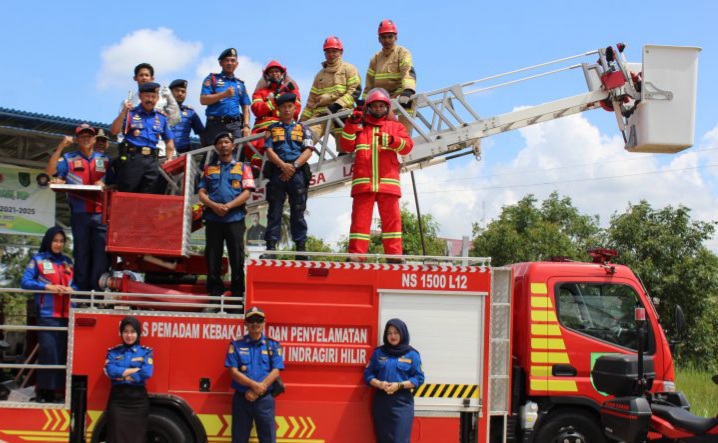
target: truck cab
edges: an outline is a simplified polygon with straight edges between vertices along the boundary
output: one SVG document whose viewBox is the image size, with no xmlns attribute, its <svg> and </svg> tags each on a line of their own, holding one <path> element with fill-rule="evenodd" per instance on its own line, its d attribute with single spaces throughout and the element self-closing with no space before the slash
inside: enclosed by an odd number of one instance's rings
<svg viewBox="0 0 718 443">
<path fill-rule="evenodd" d="M 638 339 L 633 320 L 635 307 L 645 307 L 647 314 L 645 333 L 646 353 L 655 361 L 656 377 L 653 389 L 659 391 L 674 391 L 674 365 L 668 344 L 655 309 L 639 280 L 628 267 L 599 260 L 594 263 L 563 261 L 520 263 L 512 265 L 514 298 L 512 352 L 514 384 L 513 400 L 518 419 L 517 427 L 524 436 L 524 441 L 573 441 L 604 441 L 600 426 L 599 406 L 609 396 L 596 388 L 591 377 L 591 370 L 597 358 L 606 354 L 624 354 L 637 352 Z"/>
</svg>

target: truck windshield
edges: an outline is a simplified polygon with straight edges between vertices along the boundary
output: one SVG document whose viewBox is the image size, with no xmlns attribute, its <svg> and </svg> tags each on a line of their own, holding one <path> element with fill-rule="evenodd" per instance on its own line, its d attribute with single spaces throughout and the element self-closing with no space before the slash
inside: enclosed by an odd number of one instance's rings
<svg viewBox="0 0 718 443">
<path fill-rule="evenodd" d="M 564 327 L 615 345 L 637 351 L 637 336 L 634 321 L 634 310 L 637 304 L 641 304 L 638 296 L 634 289 L 629 286 L 620 284 L 578 283 L 559 283 L 555 289 L 558 317 L 559 321 Z M 645 326 L 647 350 L 651 352 L 654 347 L 650 339 L 650 321 Z"/>
</svg>

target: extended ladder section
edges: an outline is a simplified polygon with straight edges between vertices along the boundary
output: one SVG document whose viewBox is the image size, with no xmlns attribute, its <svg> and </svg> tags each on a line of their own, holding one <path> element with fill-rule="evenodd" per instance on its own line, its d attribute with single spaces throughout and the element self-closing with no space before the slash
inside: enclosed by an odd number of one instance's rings
<svg viewBox="0 0 718 443">
<path fill-rule="evenodd" d="M 460 156 L 471 154 L 480 159 L 482 138 L 602 107 L 616 114 L 617 122 L 626 142 L 626 149 L 633 152 L 677 152 L 693 144 L 698 48 L 647 45 L 643 51 L 643 63 L 626 63 L 623 54 L 624 45 L 620 44 L 616 48 L 608 47 L 500 74 L 415 95 L 416 111 L 413 117 L 393 99 L 394 114 L 406 117 L 413 127 L 414 148 L 410 154 L 401 158 L 403 172 L 426 167 Z M 481 116 L 473 99 L 480 93 L 570 70 L 579 70 L 583 73 L 588 91 L 581 94 L 488 117 Z M 351 110 L 306 121 L 307 126 L 318 124 L 326 125 L 323 137 L 315 137 L 315 154 L 310 162 L 313 174 L 309 191 L 313 196 L 333 192 L 351 184 L 353 156 L 339 154 L 330 130 L 343 127 L 343 120 L 351 114 Z M 264 202 L 263 178 L 248 205 L 252 211 Z M 241 148 L 247 147 L 256 152 L 252 144 L 261 134 L 235 140 Z M 205 147 L 192 153 L 202 156 L 214 147 Z M 591 61 L 570 64 L 575 60 L 587 58 Z M 510 75 L 511 80 L 495 83 Z"/>
</svg>

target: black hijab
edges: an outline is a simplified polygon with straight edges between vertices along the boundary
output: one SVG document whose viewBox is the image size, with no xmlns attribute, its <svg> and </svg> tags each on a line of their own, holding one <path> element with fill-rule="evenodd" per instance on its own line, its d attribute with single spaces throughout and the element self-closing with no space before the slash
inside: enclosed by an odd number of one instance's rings
<svg viewBox="0 0 718 443">
<path fill-rule="evenodd" d="M 383 352 L 393 357 L 398 357 L 402 356 L 413 349 L 409 344 L 410 338 L 407 326 L 402 320 L 395 318 L 389 320 L 386 324 L 383 337 L 383 344 L 380 348 Z M 396 346 L 390 345 L 387 339 L 388 329 L 390 326 L 394 326 L 398 331 L 400 335 L 400 342 Z"/>
<path fill-rule="evenodd" d="M 140 341 L 141 331 L 140 326 L 140 322 L 134 316 L 128 316 L 121 319 L 119 331 L 121 335 L 126 325 L 130 325 L 134 328 L 137 333 L 137 337 L 136 341 L 129 346 L 139 345 Z M 123 339 L 122 343 L 127 346 Z"/>
<path fill-rule="evenodd" d="M 66 241 L 66 235 L 64 231 L 61 227 L 57 226 L 53 226 L 48 229 L 43 237 L 39 251 L 40 253 L 47 252 L 51 253 L 53 256 L 58 257 L 62 255 L 62 251 L 60 254 L 54 254 L 52 251 L 52 243 L 54 238 L 56 234 L 61 233 L 63 237 Z"/>
</svg>

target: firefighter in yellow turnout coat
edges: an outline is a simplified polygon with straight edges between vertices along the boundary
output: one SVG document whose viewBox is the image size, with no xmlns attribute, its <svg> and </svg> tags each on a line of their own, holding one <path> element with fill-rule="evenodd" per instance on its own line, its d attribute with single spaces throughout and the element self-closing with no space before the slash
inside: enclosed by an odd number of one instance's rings
<svg viewBox="0 0 718 443">
<path fill-rule="evenodd" d="M 376 53 L 370 60 L 366 75 L 365 91 L 369 91 L 375 88 L 383 88 L 390 94 L 391 99 L 397 99 L 398 103 L 406 110 L 409 115 L 414 116 L 415 102 L 410 97 L 416 93 L 416 74 L 413 63 L 411 53 L 405 48 L 396 44 L 398 32 L 395 24 L 390 20 L 383 20 L 380 24 L 378 29 L 379 41 L 382 46 L 382 50 Z M 405 127 L 409 136 L 413 127 L 404 116 L 399 114 L 399 120 Z"/>
<path fill-rule="evenodd" d="M 347 109 L 353 109 L 355 100 L 359 98 L 362 89 L 358 69 L 353 65 L 342 60 L 343 46 L 338 37 L 330 36 L 325 41 L 323 46 L 325 60 L 322 64 L 322 68 L 315 76 L 305 108 L 300 117 L 300 122 L 338 112 Z M 328 122 L 309 126 L 317 137 L 322 137 L 326 131 Z M 332 135 L 336 138 L 341 134 L 342 128 L 333 123 L 332 130 Z"/>
</svg>

